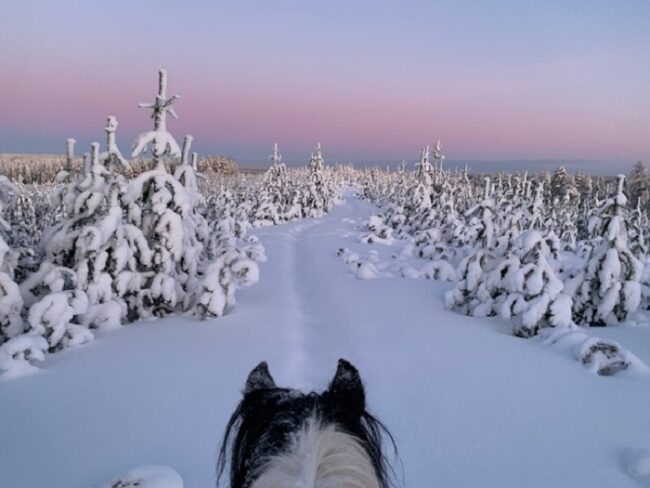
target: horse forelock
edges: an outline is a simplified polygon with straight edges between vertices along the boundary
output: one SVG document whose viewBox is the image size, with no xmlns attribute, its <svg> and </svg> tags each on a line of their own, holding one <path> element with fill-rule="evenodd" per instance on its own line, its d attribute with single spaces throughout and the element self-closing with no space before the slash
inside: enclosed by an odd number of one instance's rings
<svg viewBox="0 0 650 488">
<path fill-rule="evenodd" d="M 286 452 L 268 458 L 259 476 L 250 487 L 253 488 L 382 488 L 372 462 L 362 442 L 354 436 L 340 430 L 335 425 L 322 423 L 320 419 L 312 416 L 294 436 L 291 445 Z"/>
</svg>

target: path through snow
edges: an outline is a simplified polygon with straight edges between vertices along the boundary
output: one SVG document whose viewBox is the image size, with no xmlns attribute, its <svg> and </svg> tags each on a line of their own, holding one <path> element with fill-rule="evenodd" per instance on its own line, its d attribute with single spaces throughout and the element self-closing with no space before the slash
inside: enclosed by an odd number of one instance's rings
<svg viewBox="0 0 650 488">
<path fill-rule="evenodd" d="M 216 454 L 222 430 L 237 401 L 247 373 L 261 360 L 267 360 L 278 384 L 316 390 L 326 386 L 340 356 L 351 360 L 360 370 L 367 384 L 369 405 L 395 434 L 402 456 L 405 482 L 410 487 L 514 487 L 639 486 L 621 460 L 623 451 L 650 449 L 650 424 L 647 411 L 650 396 L 648 377 L 626 373 L 610 378 L 597 377 L 565 355 L 536 341 L 513 338 L 502 321 L 462 317 L 444 310 L 442 296 L 449 283 L 399 278 L 358 281 L 335 252 L 344 246 L 364 255 L 373 247 L 385 262 L 399 247 L 361 245 L 355 226 L 376 211 L 369 203 L 350 198 L 326 217 L 255 231 L 265 246 L 269 261 L 261 265 L 261 283 L 240 292 L 235 310 L 224 318 L 203 322 L 178 317 L 132 325 L 104 335 L 92 344 L 50 356 L 38 374 L 0 384 L 0 486 L 69 488 L 96 486 L 135 466 L 150 464 L 172 465 L 190 487 L 214 487 Z M 650 329 L 620 328 L 606 333 L 650 363 Z"/>
</svg>

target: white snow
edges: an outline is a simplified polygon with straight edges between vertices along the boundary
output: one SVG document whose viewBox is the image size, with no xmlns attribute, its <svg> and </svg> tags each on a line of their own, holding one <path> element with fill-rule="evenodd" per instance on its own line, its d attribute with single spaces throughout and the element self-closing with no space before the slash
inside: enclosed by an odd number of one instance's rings
<svg viewBox="0 0 650 488">
<path fill-rule="evenodd" d="M 114 479 L 102 488 L 184 488 L 183 480 L 177 472 L 168 466 L 147 465 L 136 468 L 130 470 L 125 474 Z"/>
<path fill-rule="evenodd" d="M 447 311 L 442 297 L 453 285 L 441 280 L 403 278 L 400 269 L 420 270 L 431 261 L 401 255 L 402 242 L 374 247 L 360 242 L 355 222 L 367 222 L 377 207 L 349 196 L 347 202 L 321 218 L 255 230 L 270 259 L 260 265 L 259 284 L 239 290 L 235 312 L 214 320 L 199 321 L 179 316 L 125 326 L 110 332 L 97 330 L 98 341 L 45 357 L 40 373 L 0 383 L 0 486 L 64 488 L 99 486 L 136 466 L 172 466 L 180 478 L 167 468 L 141 468 L 124 475 L 123 480 L 141 479 L 146 487 L 214 487 L 217 450 L 225 424 L 238 400 L 249 370 L 262 360 L 268 361 L 278 384 L 307 389 L 323 389 L 341 356 L 358 366 L 367 387 L 369 408 L 392 430 L 400 450 L 406 487 L 629 487 L 648 486 L 650 376 L 641 364 L 650 362 L 650 328 L 621 326 L 597 329 L 597 335 L 635 353 L 640 363 L 610 378 L 595 375 L 575 358 L 576 347 L 592 336 L 592 330 L 564 327 L 564 340 L 522 339 L 511 336 L 511 322 L 501 318 L 474 318 Z M 375 266 L 383 279 L 357 280 L 349 268 L 359 263 Z M 78 311 L 62 296 L 53 304 L 67 315 Z M 47 321 L 56 333 L 69 332 L 67 319 Z M 631 449 L 646 453 L 622 459 L 621 452 Z M 478 267 L 467 275 L 473 282 L 481 272 Z M 383 272 L 383 266 L 395 262 L 395 269 Z M 338 249 L 345 249 L 345 260 L 336 255 Z M 119 286 L 131 286 L 126 275 Z"/>
</svg>

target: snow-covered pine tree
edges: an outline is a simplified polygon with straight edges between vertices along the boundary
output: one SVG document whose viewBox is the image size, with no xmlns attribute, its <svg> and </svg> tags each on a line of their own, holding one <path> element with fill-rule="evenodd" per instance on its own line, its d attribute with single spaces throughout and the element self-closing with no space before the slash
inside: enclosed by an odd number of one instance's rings
<svg viewBox="0 0 650 488">
<path fill-rule="evenodd" d="M 627 198 L 623 191 L 624 175 L 619 175 L 616 195 L 606 200 L 599 212 L 598 220 L 594 227 L 598 239 L 582 271 L 575 276 L 566 284 L 567 292 L 573 295 L 573 316 L 576 323 L 584 325 L 610 325 L 625 321 L 637 310 L 640 300 L 642 266 L 628 246 L 629 211 L 627 207 Z"/>
</svg>

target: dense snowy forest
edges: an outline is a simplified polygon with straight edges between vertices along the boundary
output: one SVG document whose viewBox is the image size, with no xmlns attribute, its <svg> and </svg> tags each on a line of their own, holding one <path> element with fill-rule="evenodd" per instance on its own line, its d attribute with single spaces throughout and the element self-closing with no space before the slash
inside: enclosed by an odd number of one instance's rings
<svg viewBox="0 0 650 488">
<path fill-rule="evenodd" d="M 650 309 L 650 270 L 646 265 L 650 193 L 645 166 L 640 161 L 628 177 L 621 175 L 616 179 L 568 173 L 561 165 L 552 173 L 476 175 L 466 171 L 445 171 L 441 142 L 422 148 L 420 161 L 411 169 L 402 164 L 398 171 L 326 166 L 320 142 L 303 168 L 286 167 L 275 144 L 266 174 L 244 176 L 228 171 L 202 173 L 197 153 L 191 152 L 192 136 L 186 135 L 180 145 L 167 128 L 167 116 L 177 117 L 174 107 L 177 96 L 168 96 L 166 71 L 160 70 L 158 91 L 153 102 L 138 105 L 152 112 L 153 128 L 139 136 L 128 159 L 117 146 L 118 119 L 109 115 L 105 128 L 106 145 L 94 142 L 77 165 L 74 138 L 67 141 L 67 153 L 48 184 L 28 184 L 29 164 L 11 168 L 17 182 L 2 176 L 0 242 L 0 368 L 8 377 L 28 370 L 46 354 L 93 340 L 95 330 L 109 329 L 143 319 L 181 314 L 203 319 L 233 312 L 237 287 L 254 284 L 259 278 L 258 263 L 266 259 L 263 247 L 248 230 L 309 217 L 320 218 L 341 201 L 344 188 L 355 188 L 359 198 L 370 200 L 379 210 L 363 226 L 362 241 L 371 245 L 402 240 L 405 245 L 399 257 L 418 257 L 431 261 L 420 270 L 402 266 L 402 276 L 446 280 L 455 284 L 444 296 L 446 307 L 463 315 L 499 316 L 511 322 L 513 335 L 528 338 L 550 329 L 575 330 L 580 327 L 614 325 L 634 319 L 637 311 Z M 602 374 L 611 374 L 631 365 L 629 357 L 615 342 L 595 341 L 582 349 L 579 358 Z M 359 278 L 373 278 L 381 274 L 373 263 L 340 250 Z"/>
</svg>

